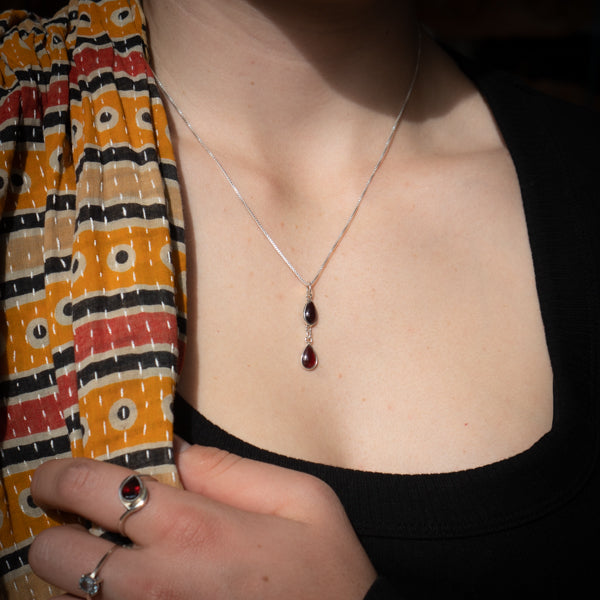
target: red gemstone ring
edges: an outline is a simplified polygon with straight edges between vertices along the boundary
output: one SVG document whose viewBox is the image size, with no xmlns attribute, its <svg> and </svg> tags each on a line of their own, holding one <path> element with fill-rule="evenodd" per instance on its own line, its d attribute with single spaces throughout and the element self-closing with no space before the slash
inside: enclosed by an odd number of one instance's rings
<svg viewBox="0 0 600 600">
<path fill-rule="evenodd" d="M 155 479 L 149 476 L 143 476 L 136 474 L 132 474 L 123 480 L 119 488 L 119 498 L 126 510 L 121 516 L 119 520 L 118 530 L 120 534 L 126 537 L 124 530 L 125 521 L 130 515 L 139 510 L 147 503 L 149 496 L 148 489 L 145 484 L 143 478 Z"/>
</svg>

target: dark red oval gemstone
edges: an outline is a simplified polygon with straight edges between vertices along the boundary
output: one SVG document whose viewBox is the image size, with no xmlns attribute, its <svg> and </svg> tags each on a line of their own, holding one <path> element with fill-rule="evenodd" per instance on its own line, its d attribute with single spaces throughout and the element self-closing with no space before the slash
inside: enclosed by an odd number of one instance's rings
<svg viewBox="0 0 600 600">
<path fill-rule="evenodd" d="M 317 356 L 314 350 L 310 344 L 306 346 L 303 352 L 301 360 L 303 367 L 308 370 L 313 370 L 317 366 L 318 362 Z"/>
<path fill-rule="evenodd" d="M 305 322 L 310 326 L 314 325 L 318 319 L 318 315 L 315 304 L 312 300 L 306 303 L 304 308 L 303 315 Z"/>
<path fill-rule="evenodd" d="M 130 501 L 136 499 L 139 495 L 141 490 L 142 484 L 140 480 L 136 475 L 132 475 L 122 484 L 121 489 L 121 494 L 124 499 Z"/>
</svg>

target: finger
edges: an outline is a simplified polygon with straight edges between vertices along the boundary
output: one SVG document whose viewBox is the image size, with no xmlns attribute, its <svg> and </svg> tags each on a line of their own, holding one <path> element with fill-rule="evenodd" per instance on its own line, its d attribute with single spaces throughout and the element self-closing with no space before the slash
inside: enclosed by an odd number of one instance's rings
<svg viewBox="0 0 600 600">
<path fill-rule="evenodd" d="M 151 564 L 142 551 L 136 548 L 118 546 L 88 533 L 82 528 L 75 528 L 71 526 L 62 526 L 45 530 L 36 537 L 29 551 L 29 562 L 35 573 L 48 582 L 65 590 L 65 594 L 57 598 L 61 600 L 79 600 L 87 595 L 80 587 L 81 577 L 97 570 L 97 578 L 100 583 L 99 597 L 103 600 L 122 600 L 126 598 L 139 598 L 146 599 L 152 596 L 153 591 L 159 588 L 168 577 L 161 567 L 161 563 L 170 558 L 159 553 L 155 562 Z"/>
<path fill-rule="evenodd" d="M 315 510 L 320 506 L 330 507 L 339 503 L 337 497 L 328 485 L 315 477 L 285 468 L 244 458 L 216 448 L 195 445 L 185 447 L 176 454 L 176 462 L 184 488 L 211 499 L 245 511 L 274 515 L 297 520 L 314 520 L 316 514 Z"/>
<path fill-rule="evenodd" d="M 39 467 L 34 475 L 31 487 L 32 496 L 37 505 L 79 515 L 107 530 L 118 531 L 121 520 L 124 534 L 136 544 L 142 546 L 149 545 L 171 534 L 171 515 L 183 515 L 182 521 L 198 527 L 200 535 L 203 528 L 210 529 L 228 512 L 227 507 L 219 506 L 212 500 L 144 478 L 148 491 L 148 501 L 138 510 L 127 515 L 126 522 L 121 519 L 127 510 L 118 496 L 121 482 L 133 473 L 127 469 L 103 462 L 86 459 L 61 459 L 46 462 Z"/>
<path fill-rule="evenodd" d="M 127 509 L 120 500 L 119 491 L 121 483 L 133 474 L 132 470 L 99 461 L 79 458 L 52 460 L 41 465 L 35 472 L 31 487 L 32 497 L 37 504 L 47 509 L 54 509 L 79 515 L 108 530 L 117 531 L 120 519 Z M 152 486 L 165 488 L 157 482 L 143 478 L 150 495 Z"/>
<path fill-rule="evenodd" d="M 200 544 L 195 545 L 191 558 L 188 545 L 187 557 L 178 544 L 164 547 L 157 543 L 152 548 L 126 547 L 117 546 L 88 533 L 81 527 L 61 526 L 46 530 L 37 536 L 29 550 L 29 562 L 35 573 L 50 584 L 62 589 L 65 593 L 53 600 L 80 600 L 87 595 L 80 587 L 81 578 L 96 571 L 100 588 L 97 598 L 103 600 L 139 600 L 175 598 L 198 598 L 200 589 L 207 593 L 206 597 L 215 598 L 215 588 L 229 586 L 229 582 L 222 580 L 224 566 L 231 557 L 229 551 L 220 554 L 217 559 Z M 245 548 L 244 556 L 249 556 L 252 550 L 256 550 L 256 536 Z M 198 560 L 198 554 L 202 554 L 202 560 Z M 203 582 L 201 589 L 198 582 Z"/>
<path fill-rule="evenodd" d="M 115 545 L 105 540 L 89 534 L 83 527 L 68 525 L 49 529 L 44 531 L 37 536 L 29 550 L 29 563 L 36 574 L 46 581 L 76 596 L 85 597 L 84 593 L 79 586 L 80 579 L 84 574 L 92 572 L 106 553 L 113 549 Z M 110 561 L 122 549 L 116 548 L 107 558 L 101 567 L 99 579 L 103 579 L 107 570 Z"/>
</svg>

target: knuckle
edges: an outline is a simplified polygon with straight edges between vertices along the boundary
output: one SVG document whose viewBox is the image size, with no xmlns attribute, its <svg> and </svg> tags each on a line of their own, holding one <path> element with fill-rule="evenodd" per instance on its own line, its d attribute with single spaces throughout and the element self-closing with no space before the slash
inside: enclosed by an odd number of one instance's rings
<svg viewBox="0 0 600 600">
<path fill-rule="evenodd" d="M 175 587 L 168 576 L 161 575 L 155 573 L 148 576 L 139 581 L 138 589 L 139 597 L 145 600 L 180 600 L 181 595 Z"/>
<path fill-rule="evenodd" d="M 52 541 L 53 537 L 53 532 L 50 528 L 39 533 L 35 538 L 28 551 L 28 561 L 33 571 L 37 573 L 42 570 L 43 565 L 47 564 L 52 558 L 56 551 L 55 545 Z"/>
<path fill-rule="evenodd" d="M 225 473 L 237 465 L 243 459 L 236 455 L 222 449 L 210 447 L 194 447 L 197 460 L 195 464 L 196 471 L 202 473 L 206 479 L 215 478 Z"/>
<path fill-rule="evenodd" d="M 75 460 L 68 465 L 57 479 L 55 483 L 55 489 L 57 497 L 61 499 L 87 494 L 96 482 L 97 477 L 93 469 L 90 468 L 88 461 L 80 460 Z"/>
<path fill-rule="evenodd" d="M 335 499 L 337 502 L 337 496 L 331 487 L 322 480 L 314 476 L 306 474 L 302 474 L 302 476 L 299 480 L 299 484 L 303 491 L 303 495 L 310 499 L 317 504 L 329 504 Z"/>
<path fill-rule="evenodd" d="M 193 551 L 201 546 L 204 547 L 212 545 L 214 541 L 220 539 L 222 527 L 219 520 L 209 513 L 206 509 L 200 510 L 194 506 L 180 507 L 164 525 L 164 533 L 181 551 Z"/>
<path fill-rule="evenodd" d="M 308 521 L 326 523 L 333 520 L 337 521 L 343 510 L 341 503 L 337 495 L 329 485 L 320 479 L 311 475 L 303 475 L 303 476 L 297 480 L 295 489 L 291 490 L 292 503 L 300 510 L 299 514 Z"/>
</svg>

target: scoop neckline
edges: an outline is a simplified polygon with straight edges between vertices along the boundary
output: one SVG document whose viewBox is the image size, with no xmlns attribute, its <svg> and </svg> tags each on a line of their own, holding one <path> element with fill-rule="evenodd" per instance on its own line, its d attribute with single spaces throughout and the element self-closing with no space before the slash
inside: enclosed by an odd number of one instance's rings
<svg viewBox="0 0 600 600">
<path fill-rule="evenodd" d="M 536 279 L 537 294 L 554 378 L 554 409 L 552 429 L 530 447 L 515 455 L 489 464 L 458 471 L 416 474 L 397 474 L 354 470 L 289 457 L 257 447 L 230 434 L 208 420 L 179 397 L 175 404 L 176 426 L 184 425 L 179 435 L 194 443 L 193 427 L 202 427 L 212 433 L 203 443 L 219 446 L 246 457 L 306 472 L 321 478 L 333 487 L 345 506 L 353 525 L 365 535 L 398 536 L 423 539 L 481 534 L 519 525 L 554 510 L 579 492 L 595 465 L 598 441 L 590 384 L 592 345 L 590 333 L 583 327 L 571 327 L 568 319 L 591 320 L 591 306 L 582 304 L 584 281 L 565 283 L 564 262 L 556 261 L 556 236 L 559 231 L 568 242 L 569 258 L 582 265 L 581 272 L 590 266 L 575 218 L 558 202 L 547 202 L 557 195 L 557 181 L 568 198 L 568 178 L 563 171 L 560 156 L 542 122 L 523 124 L 520 102 L 528 101 L 531 95 L 517 85 L 472 63 L 461 61 L 458 65 L 474 83 L 489 106 L 515 166 L 519 183 Z M 536 147 L 535 155 L 531 151 L 531 136 L 548 142 Z M 572 360 L 577 348 L 583 360 Z M 552 165 L 553 178 L 547 176 L 548 165 Z"/>
<path fill-rule="evenodd" d="M 480 535 L 521 525 L 554 511 L 576 494 L 588 478 L 591 467 L 589 445 L 591 437 L 561 426 L 555 427 L 527 449 L 513 456 L 485 465 L 459 471 L 416 474 L 399 474 L 349 469 L 286 456 L 258 447 L 231 434 L 208 420 L 177 394 L 174 405 L 176 432 L 189 442 L 219 447 L 243 457 L 307 473 L 323 480 L 333 488 L 343 504 L 356 531 L 365 536 L 434 539 Z M 566 390 L 556 389 L 556 396 L 568 402 Z"/>
</svg>

